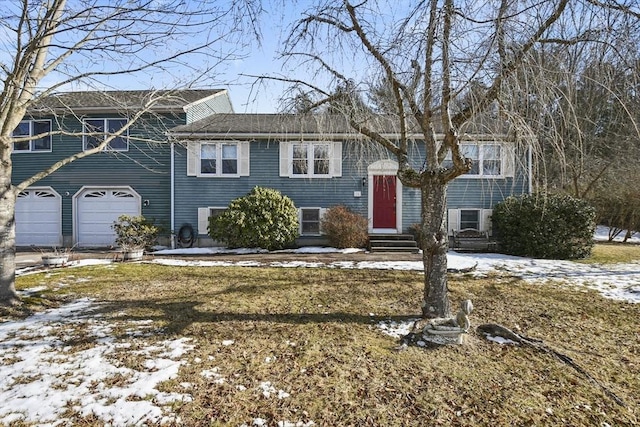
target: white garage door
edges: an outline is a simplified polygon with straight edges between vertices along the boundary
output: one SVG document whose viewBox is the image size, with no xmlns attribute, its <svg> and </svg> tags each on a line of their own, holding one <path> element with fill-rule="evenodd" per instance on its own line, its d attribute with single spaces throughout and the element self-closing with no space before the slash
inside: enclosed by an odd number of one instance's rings
<svg viewBox="0 0 640 427">
<path fill-rule="evenodd" d="M 16 246 L 44 246 L 59 247 L 62 243 L 61 214 L 61 196 L 49 188 L 35 188 L 25 190 L 19 194 L 16 201 L 15 214 Z"/>
<path fill-rule="evenodd" d="M 108 189 L 84 189 L 76 195 L 76 242 L 79 247 L 103 247 L 115 245 L 116 236 L 112 226 L 120 215 L 140 215 L 140 196 L 130 188 L 116 188 Z"/>
</svg>

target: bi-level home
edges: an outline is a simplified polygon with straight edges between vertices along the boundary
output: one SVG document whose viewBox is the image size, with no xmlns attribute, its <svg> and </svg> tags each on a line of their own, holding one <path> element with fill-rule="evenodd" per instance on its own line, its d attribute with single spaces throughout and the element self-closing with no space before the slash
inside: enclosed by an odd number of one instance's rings
<svg viewBox="0 0 640 427">
<path fill-rule="evenodd" d="M 165 133 L 169 128 L 193 122 L 213 114 L 234 112 L 227 91 L 216 90 L 71 92 L 55 94 L 47 97 L 29 111 L 13 134 L 22 136 L 38 135 L 51 131 L 49 136 L 23 143 L 14 144 L 12 156 L 13 166 L 12 182 L 16 184 L 66 157 L 96 146 L 107 133 L 121 129 L 153 98 L 159 100 L 120 137 L 112 140 L 102 152 L 76 160 L 60 169 L 19 194 L 16 207 L 16 246 L 51 246 L 108 247 L 114 244 L 115 234 L 111 226 L 120 214 L 143 215 L 163 227 L 166 243 L 171 230 L 171 183 L 173 155 Z M 192 195 L 197 195 L 197 189 L 191 189 Z"/>
<path fill-rule="evenodd" d="M 391 154 L 355 132 L 344 118 L 337 116 L 315 115 L 240 114 L 217 114 L 171 129 L 170 135 L 174 148 L 174 203 L 171 214 L 175 229 L 185 227 L 194 230 L 198 237 L 196 244 L 207 245 L 212 243 L 207 236 L 208 218 L 226 208 L 231 200 L 247 193 L 255 186 L 275 188 L 291 198 L 299 210 L 300 234 L 299 245 L 322 242 L 320 223 L 324 210 L 333 206 L 344 205 L 369 219 L 369 233 L 406 233 L 411 225 L 420 222 L 420 190 L 404 187 L 396 177 L 398 164 Z M 474 160 L 473 170 L 450 183 L 447 200 L 449 231 L 470 228 L 491 231 L 490 216 L 494 205 L 508 196 L 528 192 L 530 185 L 530 170 L 527 149 L 516 149 L 514 143 L 492 131 L 484 133 L 477 127 L 468 132 L 463 148 L 466 156 Z M 386 136 L 392 138 L 394 134 L 390 124 Z M 417 139 L 412 150 L 421 150 Z"/>
</svg>

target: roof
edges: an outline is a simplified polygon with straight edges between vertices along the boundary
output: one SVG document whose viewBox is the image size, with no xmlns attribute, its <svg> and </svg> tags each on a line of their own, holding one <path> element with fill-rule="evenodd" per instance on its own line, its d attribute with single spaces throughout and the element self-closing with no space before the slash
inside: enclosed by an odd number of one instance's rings
<svg viewBox="0 0 640 427">
<path fill-rule="evenodd" d="M 232 114 L 215 114 L 189 124 L 177 126 L 169 130 L 169 134 L 176 138 L 200 138 L 204 137 L 247 138 L 294 138 L 298 135 L 330 137 L 346 137 L 357 138 L 362 137 L 350 124 L 345 116 L 341 115 L 311 114 L 302 115 L 290 114 L 250 114 L 234 113 Z M 399 122 L 396 116 L 376 116 L 366 120 L 367 127 L 385 136 L 399 135 Z M 487 126 L 470 125 L 463 131 L 475 134 L 495 135 L 500 132 L 491 131 Z M 421 139 L 420 134 L 415 124 L 414 126 L 412 138 Z"/>
<path fill-rule="evenodd" d="M 29 110 L 33 113 L 64 110 L 78 112 L 112 111 L 139 110 L 152 99 L 158 100 L 151 110 L 156 111 L 184 111 L 184 107 L 227 92 L 226 89 L 191 89 L 187 90 L 140 90 L 118 91 L 83 91 L 55 93 L 42 98 Z"/>
</svg>

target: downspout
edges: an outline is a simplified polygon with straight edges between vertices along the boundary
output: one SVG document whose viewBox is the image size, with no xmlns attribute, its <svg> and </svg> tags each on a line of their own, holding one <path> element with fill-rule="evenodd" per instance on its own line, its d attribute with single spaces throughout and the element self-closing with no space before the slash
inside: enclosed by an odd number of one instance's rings
<svg viewBox="0 0 640 427">
<path fill-rule="evenodd" d="M 171 229 L 170 238 L 170 244 L 172 249 L 175 249 L 176 245 L 175 240 L 175 179 L 175 162 L 174 158 L 175 150 L 173 140 L 170 143 L 170 231 Z"/>
</svg>

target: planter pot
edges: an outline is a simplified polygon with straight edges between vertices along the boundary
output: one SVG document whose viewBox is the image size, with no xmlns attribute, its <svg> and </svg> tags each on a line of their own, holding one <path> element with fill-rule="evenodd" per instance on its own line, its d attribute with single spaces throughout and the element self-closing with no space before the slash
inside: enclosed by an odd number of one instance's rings
<svg viewBox="0 0 640 427">
<path fill-rule="evenodd" d="M 65 254 L 51 254 L 49 255 L 42 255 L 42 262 L 44 266 L 52 267 L 53 266 L 62 266 L 66 264 L 68 260 L 69 256 Z"/>
<path fill-rule="evenodd" d="M 123 254 L 123 260 L 138 260 L 142 259 L 144 250 L 142 249 L 133 249 L 131 250 L 127 250 L 122 252 Z"/>
</svg>

